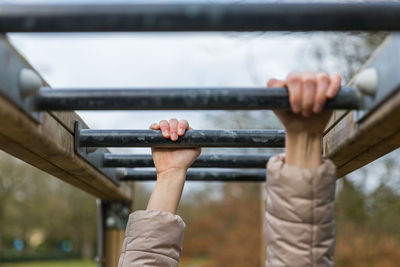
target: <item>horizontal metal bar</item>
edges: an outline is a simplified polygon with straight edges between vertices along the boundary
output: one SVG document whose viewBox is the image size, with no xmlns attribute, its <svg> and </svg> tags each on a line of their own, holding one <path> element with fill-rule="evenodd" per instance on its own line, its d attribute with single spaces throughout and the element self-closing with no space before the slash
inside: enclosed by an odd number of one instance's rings
<svg viewBox="0 0 400 267">
<path fill-rule="evenodd" d="M 176 141 L 172 141 L 163 137 L 160 131 L 154 130 L 103 130 L 81 129 L 76 135 L 77 147 L 167 147 L 171 148 L 178 147 L 284 147 L 285 132 L 281 130 L 189 130 L 181 137 Z"/>
<path fill-rule="evenodd" d="M 271 156 L 263 155 L 239 155 L 221 154 L 213 155 L 200 155 L 190 167 L 207 167 L 230 168 L 266 168 L 266 164 Z M 144 167 L 154 167 L 152 155 L 130 154 L 121 154 L 105 153 L 103 160 L 103 167 L 125 167 L 129 168 Z"/>
<path fill-rule="evenodd" d="M 162 89 L 57 89 L 41 88 L 39 95 L 35 99 L 37 110 L 84 110 L 235 110 L 242 109 L 246 110 L 253 109 L 283 109 L 291 107 L 290 106 L 287 88 L 224 88 Z M 325 109 L 360 109 L 360 96 L 356 88 L 342 87 L 336 98 L 326 101 Z"/>
<path fill-rule="evenodd" d="M 266 169 L 262 170 L 258 169 L 254 170 L 202 170 L 190 169 L 187 171 L 186 180 L 189 181 L 209 181 L 216 182 L 214 181 L 229 182 L 266 182 Z M 156 180 L 156 172 L 149 170 L 126 170 L 126 174 L 121 177 L 121 181 L 152 181 Z"/>
<path fill-rule="evenodd" d="M 370 2 L 366 3 L 234 3 L 212 4 L 208 3 L 154 4 L 103 4 L 69 5 L 49 4 L 22 5 L 0 4 L 0 32 L 85 32 L 162 31 L 275 31 L 376 31 L 387 30 L 391 31 L 400 30 L 400 3 L 392 1 L 380 1 L 374 3 Z"/>
</svg>

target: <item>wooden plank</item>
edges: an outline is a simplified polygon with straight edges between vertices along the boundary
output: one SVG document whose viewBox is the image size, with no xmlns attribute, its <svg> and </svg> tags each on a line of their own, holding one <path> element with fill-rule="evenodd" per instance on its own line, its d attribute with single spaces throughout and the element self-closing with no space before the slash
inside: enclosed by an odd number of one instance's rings
<svg viewBox="0 0 400 267">
<path fill-rule="evenodd" d="M 368 59 L 363 65 L 354 75 L 347 85 L 349 87 L 354 85 L 357 75 L 362 71 L 369 67 L 373 61 L 387 45 L 392 39 L 393 35 L 388 35 L 385 39 L 380 46 L 375 49 L 375 50 Z M 325 130 L 325 134 L 326 133 L 331 129 L 351 111 L 348 111 L 338 110 L 333 112 L 332 116 Z"/>
<path fill-rule="evenodd" d="M 334 161 L 338 168 L 339 177 L 344 175 L 371 162 L 376 159 L 400 147 L 400 144 L 398 136 L 400 132 L 400 89 L 363 121 L 360 123 L 355 123 L 352 111 L 348 114 L 331 129 L 324 137 L 323 143 L 324 151 L 324 155 L 330 158 Z"/>
<path fill-rule="evenodd" d="M 323 150 L 324 156 L 331 158 L 338 167 L 338 173 L 339 177 L 343 176 L 354 170 L 359 168 L 392 151 L 400 147 L 400 142 L 399 138 L 400 130 L 400 86 L 395 89 L 391 95 L 363 120 L 359 122 L 354 121 L 355 115 L 353 111 L 344 114 L 331 124 L 323 139 Z M 385 42 L 381 45 L 368 61 L 364 68 L 368 67 L 390 41 L 392 37 L 388 37 Z"/>
<path fill-rule="evenodd" d="M 120 200 L 129 201 L 129 199 L 120 189 L 101 173 L 74 152 L 74 136 L 67 130 L 50 115 L 47 113 L 43 113 L 43 124 L 37 124 L 12 104 L 2 97 L 0 97 L 0 134 L 10 141 L 2 143 L 0 148 L 11 154 L 15 155 L 22 160 L 27 162 L 69 183 L 79 186 L 79 188 L 106 200 Z M 19 145 L 19 149 L 17 151 L 15 143 Z M 81 180 L 81 183 L 77 184 L 76 179 Z M 73 180 L 70 176 L 75 177 Z M 96 189 L 94 194 L 93 188 Z M 86 185 L 90 185 L 90 189 Z"/>
<path fill-rule="evenodd" d="M 105 238 L 104 242 L 105 246 L 104 257 L 104 267 L 118 267 L 118 263 L 122 248 L 125 232 L 124 230 L 112 229 L 106 229 L 105 232 Z"/>
<path fill-rule="evenodd" d="M 104 200 L 115 200 L 128 202 L 131 200 L 129 188 L 122 187 L 118 187 L 88 162 L 74 152 L 73 122 L 77 119 L 83 122 L 78 115 L 72 112 L 66 113 L 51 113 L 43 112 L 43 122 L 39 124 L 34 121 L 6 98 L 0 94 L 0 148 L 9 153 L 34 166 L 83 190 Z M 31 66 L 18 54 L 11 44 L 8 43 L 9 48 L 14 51 L 26 64 L 27 68 Z"/>
</svg>

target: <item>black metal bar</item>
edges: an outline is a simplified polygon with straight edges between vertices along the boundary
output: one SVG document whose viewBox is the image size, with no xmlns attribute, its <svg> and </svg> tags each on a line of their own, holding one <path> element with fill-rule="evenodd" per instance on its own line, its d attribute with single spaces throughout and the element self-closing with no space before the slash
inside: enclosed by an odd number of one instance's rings
<svg viewBox="0 0 400 267">
<path fill-rule="evenodd" d="M 190 167 L 207 167 L 230 168 L 265 168 L 270 156 L 264 155 L 238 155 L 220 154 L 215 155 L 200 155 Z M 103 167 L 124 167 L 128 168 L 145 167 L 154 167 L 152 155 L 128 154 L 121 154 L 105 153 L 103 160 Z"/>
<path fill-rule="evenodd" d="M 285 132 L 281 130 L 189 130 L 181 137 L 176 141 L 172 141 L 163 137 L 160 131 L 154 130 L 103 130 L 81 129 L 76 135 L 77 146 L 82 147 L 171 147 L 169 148 L 178 147 L 284 147 Z"/>
<path fill-rule="evenodd" d="M 186 180 L 189 181 L 209 181 L 214 182 L 218 181 L 225 182 L 266 182 L 266 169 L 262 170 L 258 169 L 254 170 L 202 170 L 190 169 L 187 171 Z M 149 170 L 126 170 L 126 174 L 121 177 L 121 181 L 152 181 L 156 180 L 156 172 Z"/>
<path fill-rule="evenodd" d="M 56 89 L 42 88 L 39 94 L 35 99 L 37 109 L 40 110 L 235 110 L 242 109 L 246 110 L 253 109 L 283 109 L 291 107 L 290 106 L 287 88 L 225 88 L 181 89 L 66 89 Z M 360 97 L 358 91 L 354 88 L 346 87 L 342 87 L 337 96 L 333 99 L 327 101 L 325 108 L 330 109 L 360 109 Z"/>
<path fill-rule="evenodd" d="M 0 32 L 85 32 L 162 31 L 303 31 L 376 31 L 387 30 L 391 31 L 400 30 L 400 3 L 392 1 L 380 1 L 374 3 L 370 2 L 366 3 L 231 3 L 217 4 L 203 3 L 169 4 L 136 4 L 80 5 L 39 4 L 33 5 L 22 5 L 0 4 Z"/>
</svg>

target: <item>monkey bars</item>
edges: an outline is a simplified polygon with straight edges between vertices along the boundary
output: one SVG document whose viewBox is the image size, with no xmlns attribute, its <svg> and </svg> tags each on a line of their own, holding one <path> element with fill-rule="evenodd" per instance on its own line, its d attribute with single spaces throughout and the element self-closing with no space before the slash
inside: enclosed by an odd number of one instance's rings
<svg viewBox="0 0 400 267">
<path fill-rule="evenodd" d="M 0 32 L 115 32 L 134 31 L 138 32 L 151 31 L 173 31 L 177 32 L 186 31 L 315 31 L 391 31 L 400 30 L 400 3 L 379 1 L 380 2 L 354 3 L 223 3 L 189 3 L 167 4 L 154 3 L 138 4 L 103 4 L 69 5 L 51 4 L 21 5 L 0 4 Z"/>
<path fill-rule="evenodd" d="M 172 146 L 171 142 L 163 139 L 160 134 L 149 130 L 136 131 L 90 130 L 72 110 L 203 110 L 272 109 L 289 107 L 287 92 L 285 88 L 209 88 L 161 89 L 134 88 L 127 90 L 53 90 L 14 48 L 5 37 L 0 37 L 0 148 L 9 153 L 101 199 L 99 203 L 99 266 L 116 266 L 123 237 L 123 229 L 133 196 L 129 181 L 153 180 L 156 173 L 136 167 L 151 167 L 150 155 L 139 156 L 111 154 L 107 147 L 118 146 Z M 113 32 L 134 31 L 138 32 L 165 31 L 185 32 L 196 31 L 352 31 L 400 31 L 400 3 L 379 1 L 364 3 L 302 3 L 200 4 L 196 3 L 174 4 L 55 5 L 51 4 L 25 5 L 0 4 L 0 32 Z M 352 87 L 343 87 L 335 99 L 327 102 L 326 108 L 336 110 L 323 139 L 323 154 L 335 161 L 340 177 L 399 147 L 400 143 L 400 34 L 391 34 L 366 63 L 358 81 L 349 83 Z M 187 180 L 230 181 L 265 181 L 265 164 L 269 157 L 259 155 L 237 156 L 203 155 L 191 167 L 206 167 L 208 170 L 190 170 Z M 229 131 L 190 131 L 173 146 L 261 147 L 269 146 L 283 147 L 284 132 L 258 131 L 239 132 Z M 211 168 L 236 168 L 230 170 L 220 169 L 209 172 Z"/>
</svg>

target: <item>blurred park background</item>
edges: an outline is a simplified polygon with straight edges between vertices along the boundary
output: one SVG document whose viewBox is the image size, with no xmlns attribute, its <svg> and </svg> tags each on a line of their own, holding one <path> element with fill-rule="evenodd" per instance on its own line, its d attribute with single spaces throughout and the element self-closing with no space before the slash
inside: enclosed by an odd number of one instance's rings
<svg viewBox="0 0 400 267">
<path fill-rule="evenodd" d="M 309 70 L 341 73 L 346 84 L 384 38 L 386 34 L 346 33 L 225 33 L 221 34 L 158 34 L 142 34 L 80 35 L 56 34 L 51 36 L 44 34 L 13 34 L 10 38 L 22 54 L 26 56 L 52 86 L 58 87 L 91 86 L 215 86 L 263 86 L 270 77 L 284 78 L 291 70 Z M 0 151 L 0 267 L 68 266 L 87 267 L 96 265 L 96 199 Z M 246 183 L 191 183 L 186 186 L 178 213 L 187 223 L 181 267 L 208 267 L 229 266 L 233 267 L 262 266 L 265 259 L 265 247 L 263 234 L 264 184 Z M 398 266 L 400 258 L 400 175 L 399 149 L 337 181 L 336 212 L 337 223 L 336 266 L 376 266 L 385 267 Z M 281 128 L 271 111 L 231 112 L 81 112 L 80 114 L 92 128 L 145 128 L 154 121 L 171 117 L 186 118 L 198 129 Z M 154 183 L 136 183 L 135 209 L 144 209 Z M 259 153 L 275 154 L 282 151 L 263 149 Z M 214 149 L 204 149 L 202 153 L 215 153 Z M 144 150 L 125 150 L 126 152 L 143 153 Z M 250 149 L 241 149 L 243 153 L 256 152 Z M 229 153 L 233 150 L 226 149 L 217 153 Z"/>
</svg>

